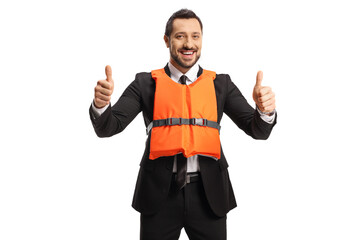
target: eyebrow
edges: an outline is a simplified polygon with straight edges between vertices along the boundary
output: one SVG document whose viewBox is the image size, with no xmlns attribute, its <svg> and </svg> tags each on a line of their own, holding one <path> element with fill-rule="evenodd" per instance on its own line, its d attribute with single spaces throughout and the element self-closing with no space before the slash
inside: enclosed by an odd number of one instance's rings
<svg viewBox="0 0 360 240">
<path fill-rule="evenodd" d="M 187 34 L 187 32 L 176 32 L 175 35 L 178 34 Z M 202 34 L 199 32 L 193 32 L 190 34 Z"/>
</svg>

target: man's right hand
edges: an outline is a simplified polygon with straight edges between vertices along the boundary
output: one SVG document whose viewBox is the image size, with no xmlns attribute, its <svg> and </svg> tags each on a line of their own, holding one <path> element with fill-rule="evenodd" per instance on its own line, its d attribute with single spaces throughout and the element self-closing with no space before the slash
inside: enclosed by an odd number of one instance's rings
<svg viewBox="0 0 360 240">
<path fill-rule="evenodd" d="M 111 68 L 108 64 L 105 68 L 106 78 L 105 80 L 100 80 L 97 82 L 97 86 L 95 88 L 94 104 L 96 108 L 102 108 L 109 104 L 110 102 L 111 96 L 113 92 L 114 86 L 114 82 L 112 78 L 112 70 Z"/>
</svg>

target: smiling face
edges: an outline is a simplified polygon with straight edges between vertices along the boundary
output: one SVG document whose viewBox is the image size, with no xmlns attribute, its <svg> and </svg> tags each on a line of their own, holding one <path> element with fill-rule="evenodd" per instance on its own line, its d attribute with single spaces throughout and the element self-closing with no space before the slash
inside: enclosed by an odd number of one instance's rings
<svg viewBox="0 0 360 240">
<path fill-rule="evenodd" d="M 173 29 L 169 37 L 165 35 L 164 38 L 166 44 L 170 51 L 170 62 L 179 70 L 183 73 L 185 73 L 197 62 L 200 57 L 201 53 L 202 41 L 202 32 L 200 24 L 198 20 L 194 18 L 184 19 L 179 18 L 174 20 L 173 25 Z"/>
</svg>

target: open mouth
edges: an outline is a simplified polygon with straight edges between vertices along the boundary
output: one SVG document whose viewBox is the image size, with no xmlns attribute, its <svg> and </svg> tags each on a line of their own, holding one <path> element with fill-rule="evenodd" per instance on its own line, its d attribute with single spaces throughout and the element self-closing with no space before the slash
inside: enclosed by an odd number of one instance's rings
<svg viewBox="0 0 360 240">
<path fill-rule="evenodd" d="M 192 57 L 195 53 L 197 51 L 193 50 L 181 50 L 179 51 L 184 58 L 192 58 Z"/>
</svg>

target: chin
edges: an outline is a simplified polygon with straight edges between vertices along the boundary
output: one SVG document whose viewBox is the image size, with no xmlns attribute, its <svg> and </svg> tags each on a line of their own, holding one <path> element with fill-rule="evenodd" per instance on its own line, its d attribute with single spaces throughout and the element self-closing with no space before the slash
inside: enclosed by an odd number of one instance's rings
<svg viewBox="0 0 360 240">
<path fill-rule="evenodd" d="M 190 68 L 192 67 L 198 62 L 199 58 L 196 58 L 196 59 L 190 62 L 183 62 L 183 61 L 179 63 L 179 62 L 177 63 L 182 67 L 191 69 Z"/>
</svg>

